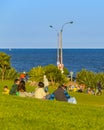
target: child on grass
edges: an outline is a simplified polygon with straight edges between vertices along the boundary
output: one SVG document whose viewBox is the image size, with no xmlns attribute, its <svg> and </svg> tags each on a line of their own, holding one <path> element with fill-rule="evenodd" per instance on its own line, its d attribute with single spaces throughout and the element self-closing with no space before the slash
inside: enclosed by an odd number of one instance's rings
<svg viewBox="0 0 104 130">
<path fill-rule="evenodd" d="M 9 91 L 10 91 L 8 88 L 8 86 L 4 86 L 2 94 L 4 94 L 9 95 Z"/>
</svg>

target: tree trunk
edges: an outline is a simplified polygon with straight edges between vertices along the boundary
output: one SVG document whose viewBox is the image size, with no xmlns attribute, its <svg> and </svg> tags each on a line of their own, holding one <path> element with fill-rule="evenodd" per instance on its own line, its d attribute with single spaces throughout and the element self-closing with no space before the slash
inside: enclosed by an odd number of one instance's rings
<svg viewBox="0 0 104 130">
<path fill-rule="evenodd" d="M 4 78 L 6 67 L 2 68 L 2 80 L 3 82 Z"/>
<path fill-rule="evenodd" d="M 4 79 L 4 70 L 2 70 L 2 82 Z"/>
</svg>

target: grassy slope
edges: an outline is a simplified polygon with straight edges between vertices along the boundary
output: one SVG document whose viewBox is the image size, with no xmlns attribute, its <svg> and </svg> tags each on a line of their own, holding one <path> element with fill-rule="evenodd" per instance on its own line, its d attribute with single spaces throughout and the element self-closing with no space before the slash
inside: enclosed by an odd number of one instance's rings
<svg viewBox="0 0 104 130">
<path fill-rule="evenodd" d="M 78 103 L 77 105 L 73 105 L 65 102 L 63 102 L 40 100 L 32 98 L 24 98 L 13 96 L 0 94 L 0 102 L 1 100 L 0 107 L 0 129 L 3 130 L 54 130 L 97 130 L 104 129 L 104 95 L 100 96 L 89 95 L 85 94 L 74 93 L 70 93 L 71 95 L 76 97 Z"/>
</svg>

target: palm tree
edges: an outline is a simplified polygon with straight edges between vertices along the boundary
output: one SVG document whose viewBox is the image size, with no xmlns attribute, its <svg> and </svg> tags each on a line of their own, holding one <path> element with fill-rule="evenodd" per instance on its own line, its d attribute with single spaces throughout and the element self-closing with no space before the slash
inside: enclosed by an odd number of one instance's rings
<svg viewBox="0 0 104 130">
<path fill-rule="evenodd" d="M 10 62 L 10 58 L 12 57 L 3 52 L 0 52 L 0 64 L 1 72 L 2 82 L 4 79 L 6 70 L 10 68 L 11 67 Z"/>
</svg>

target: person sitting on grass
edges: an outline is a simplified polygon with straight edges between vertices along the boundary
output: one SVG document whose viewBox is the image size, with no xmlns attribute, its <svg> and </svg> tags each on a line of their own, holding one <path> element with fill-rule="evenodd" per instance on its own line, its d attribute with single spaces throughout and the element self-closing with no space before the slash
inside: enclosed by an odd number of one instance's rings
<svg viewBox="0 0 104 130">
<path fill-rule="evenodd" d="M 17 96 L 24 97 L 33 97 L 33 94 L 30 92 L 26 92 L 25 81 L 21 80 L 23 81 L 20 81 L 20 82 L 17 89 L 17 94 L 16 92 Z"/>
<path fill-rule="evenodd" d="M 44 83 L 43 82 L 39 82 L 38 84 L 38 88 L 35 90 L 34 97 L 40 99 L 47 99 L 48 94 L 49 93 L 45 92 L 44 87 Z"/>
<path fill-rule="evenodd" d="M 77 102 L 75 98 L 70 96 L 67 91 L 67 87 L 63 85 L 61 85 L 51 94 L 49 99 L 51 100 L 56 99 L 58 101 L 63 101 L 68 102 L 73 104 L 77 104 Z"/>
<path fill-rule="evenodd" d="M 8 86 L 4 86 L 2 94 L 4 94 L 9 95 L 9 91 L 10 91 L 8 88 Z"/>
<path fill-rule="evenodd" d="M 18 86 L 20 82 L 20 80 L 19 79 L 15 79 L 14 82 L 14 84 L 13 84 L 11 89 L 10 90 L 9 94 L 12 95 L 16 95 Z"/>
</svg>

